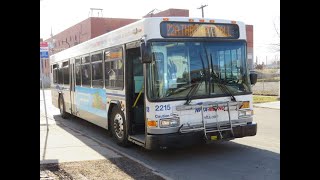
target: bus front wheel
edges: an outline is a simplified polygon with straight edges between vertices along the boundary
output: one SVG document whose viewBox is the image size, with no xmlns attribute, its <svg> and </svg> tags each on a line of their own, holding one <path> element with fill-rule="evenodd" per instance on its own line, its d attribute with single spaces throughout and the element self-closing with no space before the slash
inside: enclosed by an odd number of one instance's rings
<svg viewBox="0 0 320 180">
<path fill-rule="evenodd" d="M 62 95 L 60 95 L 59 98 L 59 108 L 61 117 L 64 119 L 68 118 L 67 112 L 65 110 L 65 105 L 64 100 Z"/>
<path fill-rule="evenodd" d="M 118 144 L 122 146 L 127 146 L 128 144 L 128 138 L 126 126 L 126 121 L 123 113 L 119 108 L 115 107 L 112 110 L 111 121 L 111 125 L 113 137 L 117 143 Z"/>
</svg>

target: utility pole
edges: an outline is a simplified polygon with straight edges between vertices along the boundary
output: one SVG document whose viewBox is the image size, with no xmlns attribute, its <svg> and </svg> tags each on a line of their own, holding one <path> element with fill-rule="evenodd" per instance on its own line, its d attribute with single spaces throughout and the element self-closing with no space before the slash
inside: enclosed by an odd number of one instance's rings
<svg viewBox="0 0 320 180">
<path fill-rule="evenodd" d="M 267 55 L 266 57 L 266 67 L 267 65 Z"/>
<path fill-rule="evenodd" d="M 204 18 L 204 13 L 203 8 L 209 6 L 207 5 L 200 5 L 202 6 L 196 9 L 201 9 L 202 11 L 202 18 Z"/>
</svg>

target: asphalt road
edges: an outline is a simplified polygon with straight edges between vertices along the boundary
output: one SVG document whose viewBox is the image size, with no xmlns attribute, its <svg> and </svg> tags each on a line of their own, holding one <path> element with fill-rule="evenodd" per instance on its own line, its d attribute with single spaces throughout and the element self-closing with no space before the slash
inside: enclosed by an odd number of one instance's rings
<svg viewBox="0 0 320 180">
<path fill-rule="evenodd" d="M 196 146 L 190 148 L 160 151 L 148 151 L 136 145 L 126 148 L 121 147 L 114 143 L 111 137 L 107 135 L 106 130 L 79 118 L 73 118 L 66 120 L 57 115 L 58 109 L 51 106 L 50 93 L 46 95 L 48 114 L 53 115 L 53 119 L 73 129 L 81 131 L 87 136 L 98 140 L 103 143 L 107 144 L 121 152 L 127 154 L 152 167 L 162 174 L 173 179 L 203 179 L 232 180 L 236 179 L 245 180 L 271 180 L 280 179 L 280 110 L 261 108 L 255 108 L 255 116 L 254 121 L 258 122 L 258 132 L 256 136 L 252 137 L 247 137 L 225 142 Z M 40 109 L 43 109 L 43 101 L 40 101 Z"/>
</svg>

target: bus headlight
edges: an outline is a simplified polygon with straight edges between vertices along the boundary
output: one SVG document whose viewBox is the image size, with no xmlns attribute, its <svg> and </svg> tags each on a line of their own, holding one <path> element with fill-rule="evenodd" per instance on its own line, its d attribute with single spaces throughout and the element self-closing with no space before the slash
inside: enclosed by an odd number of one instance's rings
<svg viewBox="0 0 320 180">
<path fill-rule="evenodd" d="M 253 110 L 247 109 L 243 109 L 239 110 L 239 119 L 240 117 L 243 118 L 249 117 L 253 115 Z"/>
<path fill-rule="evenodd" d="M 175 127 L 179 126 L 180 122 L 180 119 L 178 118 L 167 118 L 165 119 L 161 119 L 160 122 L 160 127 Z"/>
</svg>

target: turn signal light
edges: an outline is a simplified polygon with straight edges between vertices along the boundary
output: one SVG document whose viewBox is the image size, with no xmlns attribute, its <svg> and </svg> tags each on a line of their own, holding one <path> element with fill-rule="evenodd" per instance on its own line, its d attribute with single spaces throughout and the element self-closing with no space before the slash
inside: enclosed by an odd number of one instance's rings
<svg viewBox="0 0 320 180">
<path fill-rule="evenodd" d="M 250 108 L 250 104 L 249 101 L 244 101 L 241 105 L 239 109 L 246 108 Z"/>
<path fill-rule="evenodd" d="M 157 127 L 157 121 L 153 120 L 149 120 L 149 118 L 147 122 L 148 127 Z"/>
</svg>

